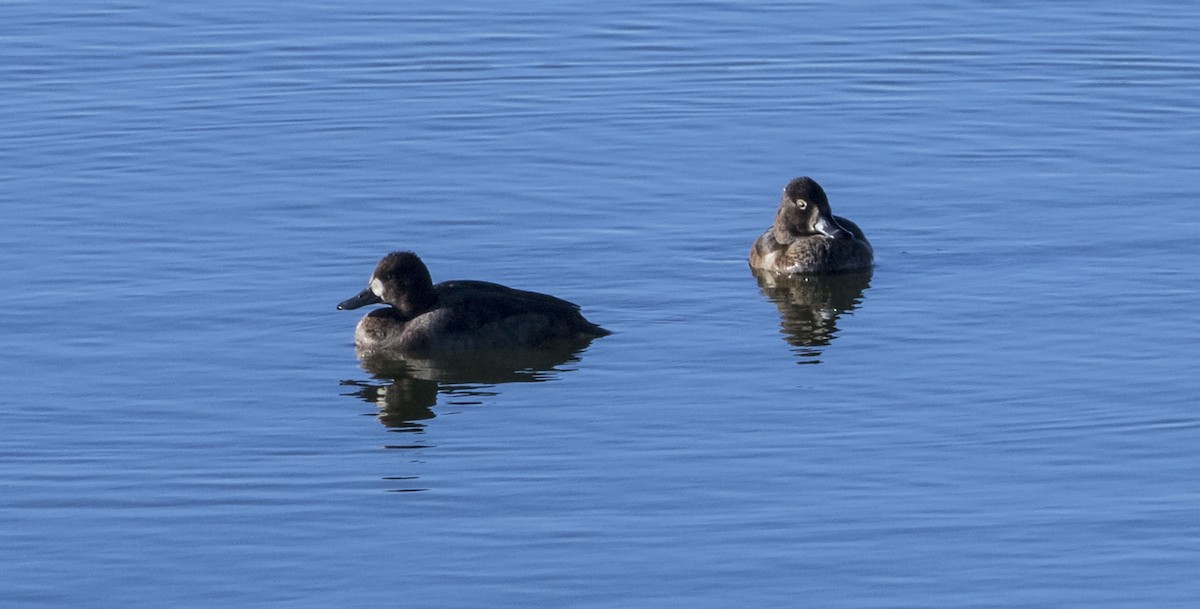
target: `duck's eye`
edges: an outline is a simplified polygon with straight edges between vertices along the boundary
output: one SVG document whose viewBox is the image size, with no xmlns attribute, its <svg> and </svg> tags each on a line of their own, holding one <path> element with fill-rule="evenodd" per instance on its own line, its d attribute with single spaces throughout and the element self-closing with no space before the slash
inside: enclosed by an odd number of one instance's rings
<svg viewBox="0 0 1200 609">
<path fill-rule="evenodd" d="M 809 204 L 806 200 L 802 199 L 796 199 L 795 204 L 799 210 L 805 210 Z"/>
</svg>

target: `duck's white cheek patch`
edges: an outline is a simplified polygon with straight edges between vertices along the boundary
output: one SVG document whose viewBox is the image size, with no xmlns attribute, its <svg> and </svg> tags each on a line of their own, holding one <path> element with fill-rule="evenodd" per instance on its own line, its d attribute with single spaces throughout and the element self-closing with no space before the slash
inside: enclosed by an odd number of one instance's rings
<svg viewBox="0 0 1200 609">
<path fill-rule="evenodd" d="M 381 298 L 383 297 L 383 285 L 380 280 L 376 278 L 372 278 L 369 286 L 372 292 L 377 296 Z"/>
</svg>

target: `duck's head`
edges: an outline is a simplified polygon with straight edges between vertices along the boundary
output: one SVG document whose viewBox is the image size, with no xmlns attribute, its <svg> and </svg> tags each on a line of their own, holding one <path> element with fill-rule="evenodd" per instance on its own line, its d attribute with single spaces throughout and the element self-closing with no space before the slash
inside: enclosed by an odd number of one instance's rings
<svg viewBox="0 0 1200 609">
<path fill-rule="evenodd" d="M 338 304 L 338 310 L 350 310 L 373 304 L 389 304 L 411 317 L 423 312 L 433 305 L 435 298 L 431 277 L 426 266 L 415 253 L 407 251 L 391 252 L 379 262 L 368 283 L 368 287 L 355 296 Z"/>
<path fill-rule="evenodd" d="M 833 239 L 852 239 L 851 233 L 839 225 L 834 217 L 824 190 L 816 181 L 808 177 L 800 177 L 791 181 L 784 190 L 774 226 L 778 238 L 782 243 L 796 237 L 819 235 Z"/>
</svg>

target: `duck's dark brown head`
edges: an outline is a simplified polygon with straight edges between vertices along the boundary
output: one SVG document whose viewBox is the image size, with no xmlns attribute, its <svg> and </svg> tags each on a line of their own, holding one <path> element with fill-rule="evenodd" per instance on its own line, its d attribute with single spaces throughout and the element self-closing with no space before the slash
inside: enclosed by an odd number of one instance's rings
<svg viewBox="0 0 1200 609">
<path fill-rule="evenodd" d="M 800 177 L 791 181 L 784 190 L 774 226 L 777 240 L 785 242 L 798 237 L 820 235 L 834 239 L 845 239 L 852 238 L 851 234 L 837 223 L 833 215 L 825 192 L 816 181 L 808 177 Z"/>
<path fill-rule="evenodd" d="M 390 304 L 410 319 L 433 307 L 436 301 L 436 296 L 428 269 L 415 253 L 408 251 L 391 252 L 379 262 L 369 282 L 368 287 L 357 295 L 339 304 L 337 308 L 343 311 L 373 304 Z"/>
</svg>

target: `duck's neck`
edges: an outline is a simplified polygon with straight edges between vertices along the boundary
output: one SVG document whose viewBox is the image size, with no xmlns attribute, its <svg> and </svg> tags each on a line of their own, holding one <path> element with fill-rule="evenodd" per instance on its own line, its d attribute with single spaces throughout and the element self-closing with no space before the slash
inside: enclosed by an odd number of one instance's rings
<svg viewBox="0 0 1200 609">
<path fill-rule="evenodd" d="M 774 235 L 776 240 L 781 243 L 791 243 L 796 237 L 805 234 L 804 219 L 794 206 L 789 203 L 784 205 L 779 209 L 773 226 Z"/>
<path fill-rule="evenodd" d="M 403 294 L 398 303 L 395 303 L 395 307 L 408 318 L 413 318 L 434 308 L 437 303 L 437 295 L 431 284 L 417 289 L 409 290 Z"/>
</svg>

